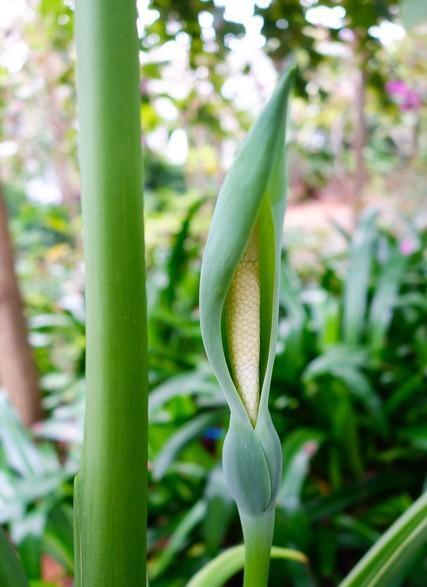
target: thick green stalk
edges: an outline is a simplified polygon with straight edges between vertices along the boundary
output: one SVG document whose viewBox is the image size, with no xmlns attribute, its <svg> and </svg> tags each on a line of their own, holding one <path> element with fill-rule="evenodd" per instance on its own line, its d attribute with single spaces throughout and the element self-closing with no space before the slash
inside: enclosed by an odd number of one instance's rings
<svg viewBox="0 0 427 587">
<path fill-rule="evenodd" d="M 146 298 L 145 284 L 138 46 L 135 0 L 77 0 L 76 15 L 78 98 L 80 133 L 79 153 L 81 170 L 86 278 L 87 344 L 86 378 L 87 394 L 84 440 L 81 469 L 76 480 L 76 587 L 144 587 L 146 582 L 147 382 Z"/>
<path fill-rule="evenodd" d="M 256 516 L 251 516 L 240 512 L 240 515 L 244 537 L 245 551 L 244 578 L 244 587 L 267 587 L 268 581 L 275 516 L 274 508 L 269 508 L 267 511 Z"/>
</svg>

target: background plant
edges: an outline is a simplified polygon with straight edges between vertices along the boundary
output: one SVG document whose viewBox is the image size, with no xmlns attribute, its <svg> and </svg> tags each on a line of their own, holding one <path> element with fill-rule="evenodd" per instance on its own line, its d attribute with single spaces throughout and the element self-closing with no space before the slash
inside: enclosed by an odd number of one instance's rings
<svg viewBox="0 0 427 587">
<path fill-rule="evenodd" d="M 298 57 L 303 78 L 311 82 L 309 102 L 303 93 L 294 103 L 298 152 L 292 147 L 291 170 L 304 170 L 293 179 L 284 257 L 289 258 L 281 291 L 281 329 L 272 389 L 272 413 L 281 437 L 288 440 L 284 448 L 288 489 L 280 494 L 276 544 L 299 548 L 310 556 L 310 567 L 286 563 L 289 580 L 301 585 L 336 585 L 372 543 L 413 501 L 423 488 L 426 336 L 425 273 L 425 232 L 421 207 L 425 174 L 424 101 L 416 112 L 404 112 L 381 84 L 375 90 L 373 74 L 368 77 L 366 104 L 369 122 L 368 144 L 365 153 L 371 175 L 364 199 L 380 206 L 379 218 L 363 220 L 362 240 L 367 268 L 350 265 L 353 228 L 344 199 L 350 192 L 342 188 L 332 207 L 343 212 L 338 219 L 339 230 L 331 224 L 313 224 L 313 213 L 319 217 L 332 208 L 321 184 L 329 189 L 342 171 L 346 179 L 352 164 L 350 95 L 333 91 L 348 70 L 344 59 L 324 55 L 317 71 L 304 66 L 305 42 L 324 50 L 323 40 L 305 36 Z M 150 499 L 149 564 L 153 585 L 181 585 L 224 547 L 236 544 L 240 538 L 239 522 L 217 467 L 228 413 L 205 361 L 200 337 L 197 301 L 200 258 L 214 196 L 225 165 L 212 153 L 224 153 L 232 135 L 236 144 L 267 91 L 267 85 L 250 93 L 258 98 L 255 106 L 236 102 L 234 96 L 210 109 L 203 98 L 205 45 L 200 24 L 186 14 L 178 21 L 192 23 L 197 57 L 192 63 L 196 91 L 185 99 L 173 99 L 179 117 L 168 121 L 156 101 L 164 90 L 158 84 L 159 75 L 166 76 L 172 57 L 153 54 L 154 68 L 147 65 L 143 95 L 145 125 L 154 117 L 153 132 L 160 127 L 182 128 L 181 113 L 191 105 L 194 136 L 190 141 L 188 159 L 184 165 L 169 164 L 164 138 L 146 158 L 147 248 L 149 283 L 150 387 Z M 27 305 L 30 335 L 41 377 L 47 419 L 30 432 L 32 443 L 54 457 L 59 480 L 43 484 L 46 464 L 40 468 L 41 494 L 24 496 L 18 488 L 12 490 L 36 553 L 43 551 L 42 568 L 35 564 L 36 573 L 63 583 L 71 575 L 72 557 L 68 543 L 72 468 L 77 461 L 83 404 L 84 328 L 79 214 L 75 207 L 36 202 L 32 180 L 43 178 L 41 192 L 51 194 L 51 154 L 65 151 L 70 168 L 75 170 L 75 138 L 71 40 L 73 10 L 55 1 L 32 5 L 5 38 L 5 51 L 18 36 L 30 50 L 18 72 L 2 61 L 1 110 L 1 167 L 18 255 L 18 270 Z M 373 69 L 387 79 L 400 79 L 423 96 L 425 36 L 420 27 L 390 47 L 375 41 Z M 364 303 L 355 328 L 358 352 L 349 349 L 343 323 L 350 289 L 355 287 Z M 1 468 L 9 481 L 0 483 L 1 498 L 26 478 L 6 449 Z M 146 52 L 157 29 L 162 44 L 166 27 L 177 18 L 167 9 L 143 33 Z M 421 553 L 404 585 L 424 585 L 425 563 Z M 36 54 L 50 63 L 56 101 L 48 93 Z M 67 132 L 53 136 L 57 123 L 44 118 L 46 98 Z M 333 137 L 342 122 L 344 151 L 336 159 Z M 272 561 L 272 585 L 280 584 L 284 561 Z M 421 126 L 413 159 L 408 149 L 417 118 Z M 42 523 L 31 527 L 32 513 L 43 510 Z M 329 393 L 337 400 L 329 415 L 324 408 Z M 12 518 L 4 517 L 4 526 L 15 537 Z M 203 153 L 203 174 L 197 175 L 198 153 Z M 215 11 L 214 28 L 222 26 L 222 14 Z M 238 68 L 239 80 L 257 79 Z M 297 196 L 307 200 L 308 207 L 293 204 Z M 322 199 L 312 213 L 313 194 Z M 361 288 L 358 272 L 369 276 Z M 214 52 L 207 70 L 216 70 Z M 167 33 L 173 41 L 182 30 Z M 236 75 L 227 60 L 227 75 Z M 62 566 L 54 568 L 52 553 Z M 217 124 L 222 112 L 227 123 Z M 31 486 L 40 487 L 32 474 Z M 57 505 L 66 512 L 57 517 Z M 222 88 L 224 79 L 213 80 Z"/>
<path fill-rule="evenodd" d="M 300 271 L 285 271 L 281 288 L 281 313 L 279 344 L 272 384 L 272 414 L 280 435 L 284 440 L 284 485 L 279 495 L 275 544 L 297 548 L 309 555 L 310 569 L 298 565 L 272 561 L 272 585 L 281 584 L 284 563 L 291 580 L 301 585 L 336 584 L 380 534 L 408 507 L 424 485 L 425 442 L 423 428 L 426 406 L 424 395 L 425 322 L 427 309 L 424 299 L 425 275 L 423 250 L 427 236 L 408 224 L 398 237 L 368 217 L 364 222 L 370 224 L 369 274 L 366 311 L 361 315 L 361 341 L 356 351 L 345 346 L 341 332 L 346 283 L 353 277 L 345 234 L 339 252 L 326 254 L 315 251 L 312 258 L 301 258 L 300 251 L 289 244 L 286 253 Z M 149 566 L 153 585 L 182 584 L 222 547 L 239 541 L 240 532 L 237 513 L 227 491 L 219 465 L 221 445 L 228 418 L 225 404 L 203 356 L 197 320 L 197 279 L 187 286 L 178 330 L 174 317 L 163 313 L 165 287 L 159 286 L 151 308 L 151 328 L 165 327 L 167 333 L 152 349 L 150 416 Z M 59 402 L 37 434 L 60 440 L 62 447 L 78 436 L 82 411 L 77 409 L 79 394 L 74 384 L 54 392 Z M 37 526 L 38 545 L 70 569 L 70 526 L 61 514 L 57 523 Z M 395 294 L 381 348 L 374 357 L 369 350 L 377 335 L 371 323 L 376 291 L 386 291 L 379 277 L 388 273 Z M 44 482 L 41 493 L 24 498 L 19 490 L 13 495 L 29 527 L 34 503 L 44 507 L 40 496 L 49 497 L 49 486 Z M 69 510 L 71 503 L 70 474 L 60 474 L 50 487 L 63 487 L 50 502 Z M 200 250 L 196 215 L 187 230 L 185 259 L 189 264 L 196 250 Z M 413 569 L 407 585 L 419 585 L 426 563 L 421 559 Z M 394 253 L 404 266 L 397 277 L 390 274 L 390 255 Z M 336 400 L 325 418 L 325 393 L 333 393 Z M 59 342 L 62 338 L 61 328 L 51 326 Z M 14 471 L 16 466 L 6 451 L 9 470 Z M 74 322 L 75 338 L 79 339 L 80 325 Z M 348 427 L 353 426 L 353 437 L 348 441 Z M 175 348 L 188 348 L 185 357 Z M 166 257 L 178 254 L 173 248 Z M 156 266 L 152 281 L 161 268 Z M 363 473 L 356 468 L 361 460 Z M 330 549 L 319 547 L 328 542 Z M 52 551 L 52 542 L 59 552 Z"/>
</svg>

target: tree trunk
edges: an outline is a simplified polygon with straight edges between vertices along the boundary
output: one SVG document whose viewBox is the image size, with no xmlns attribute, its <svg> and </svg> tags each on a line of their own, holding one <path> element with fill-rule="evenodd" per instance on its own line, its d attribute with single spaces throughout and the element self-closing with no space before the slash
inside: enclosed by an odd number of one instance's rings
<svg viewBox="0 0 427 587">
<path fill-rule="evenodd" d="M 37 375 L 30 346 L 27 339 L 27 330 L 23 312 L 23 306 L 14 267 L 14 257 L 12 244 L 8 226 L 7 211 L 3 195 L 0 188 L 0 382 L 17 410 L 24 424 L 30 425 L 39 419 L 42 415 L 41 404 L 41 398 L 38 385 Z"/>
<path fill-rule="evenodd" d="M 411 162 L 416 161 L 419 154 L 420 148 L 421 124 L 421 116 L 419 111 L 414 111 L 414 118 L 412 126 L 411 135 L 410 148 L 410 152 L 409 157 Z"/>
<path fill-rule="evenodd" d="M 354 81 L 354 124 L 353 145 L 355 160 L 355 167 L 353 180 L 352 201 L 353 207 L 356 212 L 360 210 L 363 204 L 362 199 L 367 177 L 367 171 L 365 161 L 364 151 L 367 140 L 367 126 L 365 110 L 366 94 L 366 75 L 363 61 L 363 57 L 356 49 L 354 53 L 355 58 Z"/>
</svg>

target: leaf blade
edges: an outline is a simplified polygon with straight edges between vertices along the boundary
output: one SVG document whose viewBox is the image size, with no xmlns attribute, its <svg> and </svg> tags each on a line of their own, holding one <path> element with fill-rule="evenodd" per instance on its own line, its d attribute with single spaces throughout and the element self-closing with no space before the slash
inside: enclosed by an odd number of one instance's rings
<svg viewBox="0 0 427 587">
<path fill-rule="evenodd" d="M 418 498 L 406 512 L 399 518 L 358 563 L 351 573 L 345 578 L 339 587 L 387 587 L 399 574 L 417 551 L 427 544 L 427 492 Z"/>
<path fill-rule="evenodd" d="M 24 574 L 22 566 L 20 564 L 16 554 L 1 528 L 0 529 L 0 583 L 2 587 L 28 587 L 28 582 Z"/>
<path fill-rule="evenodd" d="M 199 571 L 187 585 L 187 587 L 221 587 L 226 581 L 243 568 L 245 554 L 243 544 L 229 549 L 218 556 L 207 564 L 204 568 Z M 301 552 L 295 550 L 276 547 L 273 547 L 271 551 L 271 557 L 277 559 L 290 560 L 303 564 L 307 564 L 308 560 Z"/>
</svg>

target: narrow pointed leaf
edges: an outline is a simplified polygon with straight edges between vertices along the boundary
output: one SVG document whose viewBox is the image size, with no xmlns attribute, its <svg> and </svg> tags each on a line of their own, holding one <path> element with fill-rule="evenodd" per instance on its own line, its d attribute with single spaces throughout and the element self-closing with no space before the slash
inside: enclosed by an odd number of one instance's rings
<svg viewBox="0 0 427 587">
<path fill-rule="evenodd" d="M 0 583 L 1 587 L 28 587 L 29 584 L 26 578 L 22 567 L 13 548 L 1 528 L 0 529 Z"/>
<path fill-rule="evenodd" d="M 422 549 L 427 550 L 427 493 L 424 493 L 389 529 L 368 552 L 360 561 L 346 579 L 338 587 L 387 587 L 407 569 L 414 556 Z"/>
<path fill-rule="evenodd" d="M 194 527 L 201 523 L 206 513 L 206 501 L 200 500 L 186 513 L 170 537 L 169 541 L 162 551 L 159 557 L 155 560 L 150 569 L 150 579 L 153 580 L 167 570 L 172 563 L 174 558 L 185 545 L 188 540 L 188 537 Z"/>
<path fill-rule="evenodd" d="M 204 568 L 199 571 L 187 585 L 187 587 L 222 587 L 229 579 L 243 568 L 245 554 L 243 544 L 229 549 L 218 556 L 207 564 Z M 275 559 L 279 559 L 298 562 L 306 565 L 308 561 L 305 555 L 298 551 L 284 548 L 274 547 L 271 550 L 271 557 Z"/>
<path fill-rule="evenodd" d="M 197 438 L 211 425 L 217 420 L 219 415 L 216 411 L 212 413 L 206 413 L 198 415 L 180 428 L 170 437 L 161 450 L 154 461 L 152 470 L 153 478 L 157 481 L 162 478 L 179 453 L 191 442 Z"/>
<path fill-rule="evenodd" d="M 309 471 L 310 462 L 317 452 L 324 439 L 323 433 L 318 430 L 301 428 L 290 434 L 284 444 L 284 472 L 281 487 L 277 499 L 278 507 L 290 512 L 297 510 L 300 507 L 302 490 Z"/>
<path fill-rule="evenodd" d="M 225 482 L 224 475 L 221 467 L 217 466 L 210 473 L 205 489 L 205 497 L 207 504 L 207 509 L 202 528 L 204 542 L 207 554 L 213 556 L 220 548 L 223 543 L 228 531 L 231 522 L 234 516 L 236 507 Z"/>
<path fill-rule="evenodd" d="M 350 264 L 345 285 L 343 327 L 343 334 L 345 343 L 349 345 L 354 345 L 360 342 L 364 325 L 368 295 L 369 282 L 371 270 L 373 251 L 373 245 L 375 234 L 374 230 L 377 214 L 375 211 L 368 211 L 364 216 L 354 232 L 350 250 Z"/>
<path fill-rule="evenodd" d="M 206 376 L 206 370 L 204 365 L 200 366 L 197 369 L 188 373 L 182 373 L 168 379 L 150 391 L 149 398 L 149 411 L 150 421 L 158 409 L 159 411 L 165 404 L 177 396 L 190 395 L 204 395 L 208 397 L 214 396 L 218 389 L 217 384 L 209 380 Z"/>
<path fill-rule="evenodd" d="M 370 345 L 373 352 L 379 354 L 384 347 L 387 330 L 392 320 L 394 307 L 396 303 L 399 290 L 406 262 L 406 258 L 401 252 L 397 250 L 391 256 L 384 266 L 372 301 L 369 318 L 369 323 Z"/>
</svg>

